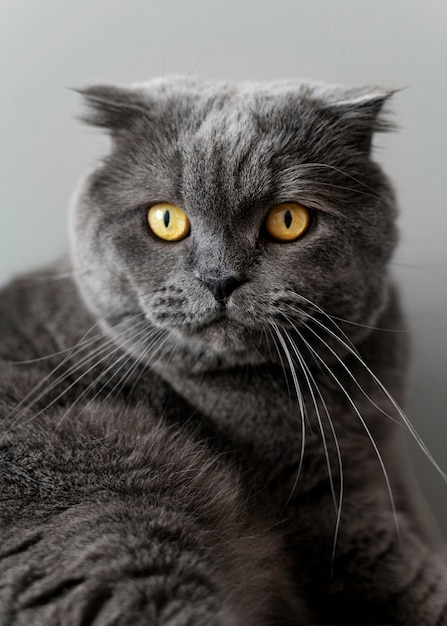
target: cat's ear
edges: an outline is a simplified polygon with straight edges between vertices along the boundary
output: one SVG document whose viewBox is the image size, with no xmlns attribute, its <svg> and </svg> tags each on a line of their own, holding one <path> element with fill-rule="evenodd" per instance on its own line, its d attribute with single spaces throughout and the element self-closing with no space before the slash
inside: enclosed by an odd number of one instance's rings
<svg viewBox="0 0 447 626">
<path fill-rule="evenodd" d="M 87 106 L 85 112 L 79 116 L 80 120 L 90 125 L 106 129 L 116 138 L 125 133 L 133 130 L 141 120 L 148 112 L 142 97 L 138 92 L 128 89 L 105 85 L 96 85 L 74 90 L 82 95 Z"/>
<path fill-rule="evenodd" d="M 387 132 L 395 129 L 395 125 L 390 119 L 387 109 L 388 100 L 399 90 L 382 87 L 373 87 L 342 91 L 333 93 L 326 106 L 342 126 L 345 131 L 346 139 L 359 150 L 369 153 L 371 149 L 372 138 L 376 132 Z"/>
</svg>

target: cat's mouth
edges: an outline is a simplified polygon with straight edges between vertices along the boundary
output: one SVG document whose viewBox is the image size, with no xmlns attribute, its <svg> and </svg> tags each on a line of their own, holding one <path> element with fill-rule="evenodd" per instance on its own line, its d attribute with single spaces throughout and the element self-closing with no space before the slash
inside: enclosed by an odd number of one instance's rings
<svg viewBox="0 0 447 626">
<path fill-rule="evenodd" d="M 246 335 L 248 330 L 228 309 L 225 304 L 221 304 L 204 321 L 198 321 L 184 329 L 189 337 L 199 341 L 209 343 L 215 349 L 220 351 L 231 349 L 243 350 L 246 345 Z"/>
<path fill-rule="evenodd" d="M 250 313 L 230 300 L 229 302 L 198 302 L 195 310 L 187 306 L 167 307 L 165 301 L 161 302 L 162 306 L 157 306 L 159 301 L 144 306 L 144 300 L 141 307 L 146 310 L 147 317 L 155 326 L 170 333 L 176 341 L 185 341 L 190 347 L 192 341 L 201 350 L 209 348 L 213 351 L 221 353 L 246 352 L 250 344 L 250 338 L 256 335 L 258 326 L 253 318 L 253 312 Z"/>
<path fill-rule="evenodd" d="M 195 325 L 191 326 L 191 332 L 194 334 L 199 334 L 218 328 L 222 329 L 226 329 L 230 325 L 234 325 L 234 320 L 231 319 L 225 306 L 220 306 L 212 315 L 208 316 L 206 320 L 198 321 Z"/>
</svg>

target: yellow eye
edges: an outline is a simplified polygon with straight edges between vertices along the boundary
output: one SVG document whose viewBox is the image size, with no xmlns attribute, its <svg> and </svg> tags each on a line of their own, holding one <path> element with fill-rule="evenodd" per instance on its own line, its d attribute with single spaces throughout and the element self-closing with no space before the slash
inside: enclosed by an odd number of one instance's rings
<svg viewBox="0 0 447 626">
<path fill-rule="evenodd" d="M 161 239 L 168 241 L 178 241 L 184 238 L 188 235 L 190 228 L 190 223 L 187 215 L 182 209 L 175 205 L 167 203 L 159 203 L 152 206 L 148 212 L 148 222 L 151 229 L 154 234 Z"/>
<path fill-rule="evenodd" d="M 308 209 L 296 203 L 282 203 L 272 208 L 269 212 L 266 218 L 265 224 L 267 231 L 271 237 L 278 241 L 285 242 L 294 241 L 303 235 L 307 230 L 310 224 L 310 213 Z"/>
</svg>

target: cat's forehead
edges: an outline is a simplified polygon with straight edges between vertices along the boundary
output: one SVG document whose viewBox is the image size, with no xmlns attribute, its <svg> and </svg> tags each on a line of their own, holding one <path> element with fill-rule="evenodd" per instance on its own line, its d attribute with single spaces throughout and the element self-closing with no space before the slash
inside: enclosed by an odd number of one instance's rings
<svg viewBox="0 0 447 626">
<path fill-rule="evenodd" d="M 160 81 L 145 88 L 150 105 L 155 101 L 161 123 L 156 141 L 166 142 L 170 158 L 166 161 L 169 171 L 177 177 L 177 188 L 185 208 L 199 213 L 209 211 L 212 204 L 217 214 L 220 205 L 223 209 L 222 217 L 239 212 L 240 207 L 249 204 L 271 192 L 271 180 L 268 174 L 270 161 L 274 153 L 279 150 L 267 139 L 269 128 L 262 128 L 261 118 L 265 109 L 259 103 L 264 99 L 257 89 L 251 86 L 237 86 L 207 81 L 177 79 L 169 81 Z M 266 108 L 276 108 L 266 92 L 265 97 Z M 171 160 L 175 159 L 175 167 L 168 167 Z"/>
<path fill-rule="evenodd" d="M 89 109 L 85 121 L 109 130 L 115 142 L 115 149 L 107 167 L 118 170 L 120 183 L 119 193 L 135 198 L 136 194 L 151 196 L 153 201 L 185 201 L 193 209 L 223 206 L 226 213 L 268 197 L 273 201 L 303 201 L 303 178 L 308 186 L 313 184 L 311 167 L 318 167 L 318 179 L 323 173 L 348 170 L 355 163 L 355 174 L 368 160 L 372 134 L 377 130 L 388 130 L 387 120 L 382 121 L 380 114 L 383 105 L 392 92 L 382 88 L 361 88 L 347 89 L 298 80 L 233 84 L 194 78 L 173 77 L 153 81 L 127 89 L 110 86 L 94 86 L 83 90 Z M 312 201 L 322 205 L 313 193 Z"/>
<path fill-rule="evenodd" d="M 138 87 L 145 93 L 149 107 L 156 107 L 164 117 L 168 117 L 180 124 L 181 128 L 207 133 L 218 132 L 232 135 L 241 123 L 249 124 L 267 115 L 286 124 L 287 119 L 280 116 L 283 111 L 309 107 L 309 101 L 323 98 L 322 86 L 317 83 L 307 83 L 299 81 L 282 81 L 259 83 L 248 82 L 236 84 L 198 79 L 186 79 L 179 77 L 154 81 Z"/>
<path fill-rule="evenodd" d="M 293 151 L 295 160 L 299 160 L 301 146 L 305 156 L 309 157 L 309 150 L 324 131 L 328 136 L 329 127 L 337 118 L 337 112 L 327 113 L 326 104 L 336 97 L 332 88 L 315 83 L 296 81 L 284 81 L 234 84 L 200 79 L 186 79 L 178 77 L 151 82 L 143 87 L 148 109 L 156 115 L 154 125 L 158 125 L 161 137 L 176 147 L 177 154 L 183 156 L 185 166 L 200 170 L 206 165 L 218 167 L 228 175 L 239 172 L 240 166 L 253 173 L 266 167 L 273 159 L 277 161 Z"/>
<path fill-rule="evenodd" d="M 272 191 L 271 168 L 271 161 L 278 149 L 273 147 L 266 134 L 259 126 L 259 120 L 255 110 L 235 94 L 231 98 L 225 99 L 204 110 L 199 107 L 192 113 L 190 124 L 180 123 L 175 141 L 182 171 L 182 192 L 184 197 L 190 204 L 205 208 L 211 201 L 216 208 L 220 205 L 225 208 L 225 214 L 237 213 L 239 207 L 251 204 Z"/>
<path fill-rule="evenodd" d="M 170 125 L 169 141 L 174 143 L 181 168 L 181 183 L 182 199 L 190 210 L 207 213 L 211 203 L 215 209 L 215 220 L 219 215 L 223 218 L 245 213 L 256 204 L 291 199 L 296 191 L 295 186 L 289 192 L 285 188 L 280 197 L 275 198 L 276 189 L 290 181 L 291 167 L 288 156 L 292 149 L 294 168 L 298 167 L 302 156 L 308 155 L 309 145 L 305 145 L 304 151 L 300 147 L 302 130 L 309 124 L 309 117 L 315 114 L 309 101 L 310 86 L 288 83 L 256 84 L 249 83 L 236 86 L 219 83 L 203 83 L 199 81 L 185 87 L 181 82 L 163 90 L 166 102 L 164 115 Z"/>
</svg>

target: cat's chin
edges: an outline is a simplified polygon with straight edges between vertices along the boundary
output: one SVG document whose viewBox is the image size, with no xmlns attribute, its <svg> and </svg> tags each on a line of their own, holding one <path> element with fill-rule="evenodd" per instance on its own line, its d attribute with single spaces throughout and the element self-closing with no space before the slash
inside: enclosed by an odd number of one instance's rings
<svg viewBox="0 0 447 626">
<path fill-rule="evenodd" d="M 170 363 L 181 368 L 185 368 L 192 373 L 202 372 L 211 369 L 218 369 L 246 365 L 253 365 L 266 361 L 260 352 L 252 347 L 259 344 L 259 337 L 241 325 L 228 321 L 219 321 L 208 325 L 176 332 L 176 353 L 170 356 Z"/>
<path fill-rule="evenodd" d="M 200 342 L 206 344 L 215 351 L 220 353 L 237 352 L 246 352 L 247 348 L 246 343 L 246 329 L 231 322 L 227 321 L 219 321 L 196 330 L 191 336 Z"/>
</svg>

